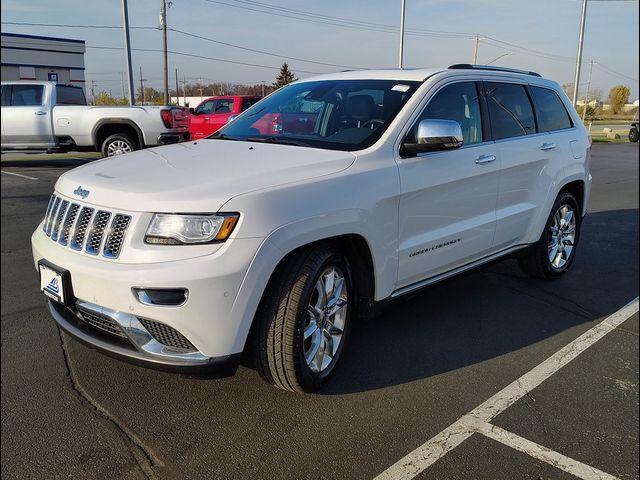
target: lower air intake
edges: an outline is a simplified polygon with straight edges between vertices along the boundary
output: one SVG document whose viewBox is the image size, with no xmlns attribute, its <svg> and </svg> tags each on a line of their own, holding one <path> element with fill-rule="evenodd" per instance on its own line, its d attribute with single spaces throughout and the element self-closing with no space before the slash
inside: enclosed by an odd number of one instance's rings
<svg viewBox="0 0 640 480">
<path fill-rule="evenodd" d="M 165 324 L 142 318 L 138 318 L 138 319 L 149 333 L 153 336 L 156 341 L 166 346 L 186 352 L 197 350 L 183 335 L 173 328 Z"/>
</svg>

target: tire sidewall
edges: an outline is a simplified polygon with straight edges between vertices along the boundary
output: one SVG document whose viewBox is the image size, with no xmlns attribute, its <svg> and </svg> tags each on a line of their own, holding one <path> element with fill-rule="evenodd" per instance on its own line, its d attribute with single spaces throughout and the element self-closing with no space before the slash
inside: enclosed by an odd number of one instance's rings
<svg viewBox="0 0 640 480">
<path fill-rule="evenodd" d="M 300 299 L 299 308 L 296 317 L 294 335 L 295 335 L 294 350 L 295 368 L 301 380 L 301 384 L 305 390 L 316 391 L 334 372 L 339 363 L 346 344 L 348 340 L 353 316 L 357 305 L 357 298 L 353 283 L 353 277 L 349 262 L 344 256 L 334 249 L 327 250 L 327 256 L 320 266 L 309 279 L 306 283 Z M 326 369 L 318 373 L 313 372 L 307 364 L 304 354 L 304 343 L 303 334 L 306 321 L 307 311 L 316 283 L 323 271 L 331 266 L 338 267 L 344 274 L 347 287 L 348 297 L 347 315 L 341 342 L 331 363 Z"/>
<path fill-rule="evenodd" d="M 137 148 L 135 144 L 131 139 L 131 138 L 124 134 L 115 134 L 108 137 L 103 143 L 101 147 L 101 153 L 104 158 L 112 158 L 119 155 L 115 155 L 111 157 L 108 156 L 108 148 L 110 144 L 116 141 L 124 141 L 130 146 L 132 151 L 135 151 Z"/>
<path fill-rule="evenodd" d="M 635 128 L 631 128 L 629 134 L 629 138 L 630 142 L 634 142 L 632 143 L 638 142 L 638 130 Z"/>
<path fill-rule="evenodd" d="M 565 273 L 571 266 L 575 258 L 581 234 L 581 212 L 574 196 L 568 193 L 563 193 L 557 199 L 553 206 L 546 225 L 541 241 L 541 246 L 544 257 L 545 266 L 548 273 L 552 278 L 558 277 Z M 547 251 L 547 246 L 551 239 L 551 228 L 554 216 L 558 210 L 565 204 L 570 206 L 573 210 L 576 222 L 573 247 L 571 254 L 564 266 L 559 269 L 551 265 Z"/>
</svg>

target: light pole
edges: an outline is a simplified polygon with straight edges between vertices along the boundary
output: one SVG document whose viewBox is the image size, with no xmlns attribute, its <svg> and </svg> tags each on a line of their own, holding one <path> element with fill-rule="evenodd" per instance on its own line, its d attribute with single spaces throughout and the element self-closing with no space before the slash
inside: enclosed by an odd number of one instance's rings
<svg viewBox="0 0 640 480">
<path fill-rule="evenodd" d="M 167 4 L 167 0 L 161 0 L 160 21 L 160 27 L 163 33 L 163 71 L 164 93 L 164 105 L 169 105 L 168 67 L 168 56 L 167 33 L 167 22 L 166 18 Z"/>
<path fill-rule="evenodd" d="M 574 89 L 572 101 L 574 108 L 576 107 L 577 103 L 581 67 L 582 59 L 584 36 L 584 31 L 585 25 L 587 4 L 587 0 L 583 0 L 582 5 L 582 9 L 580 26 L 578 46 L 576 64 L 576 68 L 574 82 Z"/>
<path fill-rule="evenodd" d="M 478 51 L 479 47 L 480 38 L 479 34 L 476 34 L 475 41 L 474 53 L 473 58 L 473 64 L 477 64 Z"/>
<path fill-rule="evenodd" d="M 401 16 L 400 31 L 399 54 L 399 68 L 402 69 L 403 67 L 403 50 L 404 42 L 405 20 L 405 0 L 401 0 Z"/>
<path fill-rule="evenodd" d="M 122 0 L 122 6 L 123 26 L 125 46 L 126 65 L 128 96 L 129 105 L 135 105 L 135 96 L 132 66 L 130 42 L 129 26 L 128 13 L 127 0 Z"/>
</svg>

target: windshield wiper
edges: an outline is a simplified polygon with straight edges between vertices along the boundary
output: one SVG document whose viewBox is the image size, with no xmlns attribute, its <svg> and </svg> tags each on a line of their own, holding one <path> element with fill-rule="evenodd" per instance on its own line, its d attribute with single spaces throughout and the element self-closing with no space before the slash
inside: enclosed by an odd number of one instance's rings
<svg viewBox="0 0 640 480">
<path fill-rule="evenodd" d="M 276 137 L 247 137 L 245 140 L 249 142 L 270 143 L 277 144 L 298 146 L 307 147 L 311 147 L 311 145 L 307 143 L 296 140 L 283 139 Z"/>
</svg>

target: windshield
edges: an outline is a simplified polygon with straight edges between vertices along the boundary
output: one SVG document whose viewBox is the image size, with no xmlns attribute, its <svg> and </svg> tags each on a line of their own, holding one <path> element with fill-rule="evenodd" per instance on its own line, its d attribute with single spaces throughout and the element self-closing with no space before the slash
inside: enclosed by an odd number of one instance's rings
<svg viewBox="0 0 640 480">
<path fill-rule="evenodd" d="M 420 84 L 416 82 L 388 80 L 326 80 L 293 84 L 285 87 L 250 108 L 209 138 L 215 139 L 238 140 L 305 146 L 327 149 L 351 151 L 369 147 L 379 138 Z"/>
</svg>

